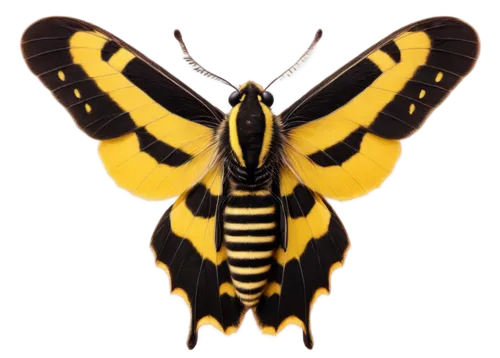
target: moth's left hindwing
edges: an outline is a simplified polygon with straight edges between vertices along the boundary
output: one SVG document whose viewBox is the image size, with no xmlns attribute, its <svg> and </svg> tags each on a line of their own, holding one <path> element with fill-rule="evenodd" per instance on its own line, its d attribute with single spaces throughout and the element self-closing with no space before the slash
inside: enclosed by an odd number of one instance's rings
<svg viewBox="0 0 500 358">
<path fill-rule="evenodd" d="M 286 251 L 281 247 L 277 249 L 271 269 L 269 280 L 266 288 L 255 311 L 255 315 L 264 333 L 275 335 L 289 324 L 294 324 L 302 328 L 304 335 L 304 343 L 308 348 L 312 348 L 313 342 L 310 326 L 310 312 L 316 298 L 321 294 L 329 294 L 330 286 L 329 279 L 333 271 L 342 265 L 345 256 L 349 247 L 349 242 L 347 234 L 340 220 L 325 199 L 305 185 L 299 182 L 296 176 L 288 169 L 282 169 L 280 177 L 279 194 L 284 205 L 288 237 L 288 242 Z"/>
<path fill-rule="evenodd" d="M 237 330 L 244 312 L 244 307 L 236 296 L 234 288 L 231 282 L 224 245 L 217 251 L 214 238 L 217 234 L 217 222 L 221 207 L 223 188 L 221 169 L 212 171 L 198 184 L 186 193 L 180 196 L 173 205 L 165 214 L 159 223 L 153 235 L 152 247 L 156 255 L 157 265 L 163 268 L 168 273 L 171 280 L 171 290 L 185 299 L 191 310 L 191 326 L 188 341 L 188 347 L 193 348 L 196 344 L 198 327 L 209 323 L 228 335 Z"/>
<path fill-rule="evenodd" d="M 136 195 L 149 199 L 163 199 L 178 195 L 201 179 L 210 165 L 215 153 L 214 134 L 224 114 L 166 71 L 130 46 L 111 34 L 91 24 L 75 19 L 54 17 L 40 20 L 29 27 L 22 37 L 22 53 L 29 67 L 73 117 L 77 125 L 89 136 L 102 141 L 99 148 L 100 155 L 108 172 L 117 184 Z"/>
</svg>

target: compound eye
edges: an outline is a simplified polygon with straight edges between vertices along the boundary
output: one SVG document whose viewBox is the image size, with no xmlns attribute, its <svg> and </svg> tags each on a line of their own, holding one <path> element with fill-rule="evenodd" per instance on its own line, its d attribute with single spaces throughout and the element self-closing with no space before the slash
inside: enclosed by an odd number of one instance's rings
<svg viewBox="0 0 500 358">
<path fill-rule="evenodd" d="M 230 95 L 228 100 L 230 105 L 233 107 L 239 103 L 241 98 L 243 94 L 239 91 L 235 91 Z"/>
<path fill-rule="evenodd" d="M 264 91 L 262 94 L 262 101 L 266 106 L 271 107 L 274 102 L 274 98 L 272 94 L 270 92 Z"/>
</svg>

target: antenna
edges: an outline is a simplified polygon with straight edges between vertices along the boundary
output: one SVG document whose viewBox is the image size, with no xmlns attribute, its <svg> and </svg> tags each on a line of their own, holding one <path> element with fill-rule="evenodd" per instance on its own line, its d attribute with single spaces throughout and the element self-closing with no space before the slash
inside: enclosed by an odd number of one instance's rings
<svg viewBox="0 0 500 358">
<path fill-rule="evenodd" d="M 210 70 L 203 65 L 197 60 L 193 56 L 187 45 L 185 37 L 181 30 L 177 28 L 173 31 L 172 35 L 179 45 L 181 49 L 181 58 L 189 69 L 200 76 L 212 81 L 219 83 L 224 86 L 228 87 L 234 90 L 238 91 L 238 87 L 235 83 L 220 75 Z"/>
<path fill-rule="evenodd" d="M 274 85 L 279 82 L 283 82 L 287 81 L 292 78 L 293 78 L 309 64 L 318 50 L 319 44 L 325 35 L 325 31 L 321 26 L 313 33 L 313 37 L 312 39 L 299 57 L 298 56 L 293 64 L 289 66 L 273 79 L 267 85 L 265 89 L 268 90 Z"/>
</svg>

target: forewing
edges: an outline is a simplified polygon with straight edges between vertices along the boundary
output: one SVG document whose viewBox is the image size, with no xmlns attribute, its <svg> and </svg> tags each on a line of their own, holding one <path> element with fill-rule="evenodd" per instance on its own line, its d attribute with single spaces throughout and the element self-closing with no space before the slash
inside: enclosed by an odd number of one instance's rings
<svg viewBox="0 0 500 358">
<path fill-rule="evenodd" d="M 136 50 L 111 34 L 91 24 L 72 18 L 53 17 L 40 20 L 29 27 L 22 37 L 22 52 L 28 66 L 72 116 L 79 127 L 91 137 L 102 141 L 98 150 L 108 172 L 120 186 L 139 196 L 150 199 L 162 199 L 178 195 L 202 178 L 214 157 L 214 134 L 225 115 L 180 81 Z"/>
<path fill-rule="evenodd" d="M 285 156 L 298 176 L 315 191 L 331 198 L 346 200 L 363 195 L 378 187 L 391 172 L 400 154 L 400 144 L 398 140 L 407 137 L 420 128 L 427 117 L 471 70 L 477 59 L 479 51 L 479 40 L 475 31 L 467 24 L 455 18 L 439 17 L 421 21 L 400 29 L 366 51 L 314 88 L 280 115 L 286 134 Z"/>
</svg>

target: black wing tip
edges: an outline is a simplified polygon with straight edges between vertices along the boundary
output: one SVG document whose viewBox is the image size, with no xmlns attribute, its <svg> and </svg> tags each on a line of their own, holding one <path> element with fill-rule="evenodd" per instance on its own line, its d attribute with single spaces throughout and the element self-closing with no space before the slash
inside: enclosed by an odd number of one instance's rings
<svg viewBox="0 0 500 358">
<path fill-rule="evenodd" d="M 457 22 L 465 24 L 465 25 L 470 26 L 468 23 L 460 18 L 452 16 L 435 16 L 431 17 L 428 17 L 418 21 L 416 21 L 408 25 L 409 27 L 425 23 L 432 22 L 440 22 L 438 21 L 445 22 Z"/>
<path fill-rule="evenodd" d="M 198 336 L 196 331 L 192 331 L 188 337 L 187 346 L 189 350 L 193 350 L 196 346 L 197 344 Z"/>
<path fill-rule="evenodd" d="M 310 331 L 306 331 L 308 332 L 303 332 L 303 340 L 305 347 L 309 349 L 310 350 L 312 350 L 314 345 L 314 342 Z"/>
</svg>

